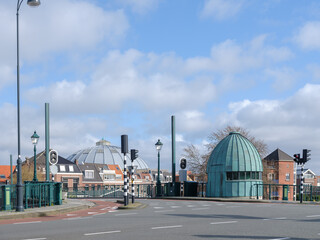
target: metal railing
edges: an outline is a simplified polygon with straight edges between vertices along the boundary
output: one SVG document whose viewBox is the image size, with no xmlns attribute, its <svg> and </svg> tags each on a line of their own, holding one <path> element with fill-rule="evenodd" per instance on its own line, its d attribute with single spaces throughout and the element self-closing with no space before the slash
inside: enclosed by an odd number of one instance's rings
<svg viewBox="0 0 320 240">
<path fill-rule="evenodd" d="M 53 182 L 27 182 L 27 180 L 23 186 L 23 205 L 25 209 L 37 207 L 41 207 L 54 205 L 58 205 L 62 204 L 62 194 L 61 183 Z M 16 185 L 0 185 L 0 210 L 12 210 L 16 208 L 16 193 L 17 193 L 16 189 Z"/>
</svg>

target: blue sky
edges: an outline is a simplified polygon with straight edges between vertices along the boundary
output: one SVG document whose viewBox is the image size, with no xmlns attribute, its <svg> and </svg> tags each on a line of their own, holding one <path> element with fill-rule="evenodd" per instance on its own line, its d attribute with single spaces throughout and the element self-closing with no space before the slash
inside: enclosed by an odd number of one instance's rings
<svg viewBox="0 0 320 240">
<path fill-rule="evenodd" d="M 51 146 L 65 157 L 82 148 L 93 146 L 101 137 L 119 146 L 121 134 L 129 134 L 129 147 L 139 149 L 140 155 L 152 168 L 156 168 L 157 157 L 154 145 L 159 137 L 164 144 L 161 160 L 163 168 L 170 168 L 171 155 L 170 136 L 170 117 L 175 114 L 177 123 L 177 160 L 181 156 L 183 148 L 191 143 L 202 148 L 210 132 L 220 129 L 227 125 L 236 125 L 246 128 L 256 137 L 265 141 L 271 152 L 278 147 L 290 155 L 301 152 L 303 148 L 312 149 L 312 160 L 306 165 L 320 175 L 320 130 L 319 126 L 320 108 L 320 66 L 319 61 L 320 39 L 320 1 L 280 0 L 259 1 L 247 0 L 195 0 L 191 1 L 149 0 L 86 0 L 42 0 L 39 8 L 31 8 L 24 2 L 20 10 L 21 114 L 22 157 L 32 156 L 33 151 L 30 137 L 35 129 L 40 136 L 39 149 L 44 149 L 44 102 L 50 102 L 50 117 Z M 1 0 L 0 5 L 0 42 L 0 130 L 4 137 L 0 141 L 0 164 L 8 164 L 10 154 L 17 159 L 16 106 L 16 2 L 11 0 Z"/>
</svg>

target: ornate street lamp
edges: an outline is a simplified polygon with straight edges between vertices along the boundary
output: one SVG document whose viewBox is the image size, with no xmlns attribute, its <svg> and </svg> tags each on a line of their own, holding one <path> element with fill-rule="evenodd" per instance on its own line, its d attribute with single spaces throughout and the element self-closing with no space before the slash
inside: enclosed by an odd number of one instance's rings
<svg viewBox="0 0 320 240">
<path fill-rule="evenodd" d="M 39 137 L 36 132 L 35 130 L 34 133 L 31 137 L 32 144 L 34 145 L 34 175 L 33 182 L 37 182 L 38 181 L 37 177 L 37 173 L 36 169 L 37 171 L 36 158 L 36 146 L 38 142 L 39 138 Z"/>
<path fill-rule="evenodd" d="M 22 162 L 21 158 L 20 143 L 20 77 L 19 56 L 19 13 L 20 7 L 23 1 L 24 0 L 18 0 L 17 3 L 16 19 L 17 41 L 17 122 L 18 144 L 18 149 L 17 170 L 17 183 L 16 185 L 17 197 L 16 212 L 20 212 L 24 211 L 23 202 L 23 191 L 21 167 Z M 40 4 L 40 0 L 28 0 L 27 3 L 29 6 L 33 6 L 33 7 L 41 5 Z"/>
<path fill-rule="evenodd" d="M 163 145 L 160 140 L 159 138 L 158 141 L 155 145 L 156 149 L 158 152 L 158 172 L 157 181 L 156 185 L 157 191 L 156 195 L 159 196 L 161 196 L 161 188 L 160 173 L 160 152 Z"/>
</svg>

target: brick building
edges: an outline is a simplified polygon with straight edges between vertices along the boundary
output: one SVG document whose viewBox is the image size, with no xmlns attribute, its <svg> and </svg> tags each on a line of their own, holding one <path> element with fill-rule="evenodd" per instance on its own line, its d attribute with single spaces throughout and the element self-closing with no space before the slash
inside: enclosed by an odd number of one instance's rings
<svg viewBox="0 0 320 240">
<path fill-rule="evenodd" d="M 288 191 L 288 200 L 294 200 L 294 186 L 293 188 L 295 178 L 294 173 L 294 162 L 292 157 L 278 148 L 263 159 L 264 170 L 263 171 L 263 180 L 264 184 L 268 184 L 289 185 L 285 187 Z M 272 199 L 283 200 L 283 186 L 278 186 L 272 185 L 271 191 L 269 194 L 269 189 L 265 187 L 265 194 L 269 196 L 270 194 Z"/>
</svg>

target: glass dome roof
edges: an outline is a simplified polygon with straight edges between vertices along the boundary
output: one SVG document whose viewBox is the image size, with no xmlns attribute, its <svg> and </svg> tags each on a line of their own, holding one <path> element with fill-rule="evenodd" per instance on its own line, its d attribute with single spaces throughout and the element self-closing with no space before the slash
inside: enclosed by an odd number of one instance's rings
<svg viewBox="0 0 320 240">
<path fill-rule="evenodd" d="M 121 152 L 121 148 L 116 146 L 111 146 L 109 142 L 103 139 L 96 143 L 96 146 L 80 150 L 69 156 L 67 159 L 73 162 L 75 162 L 77 159 L 79 164 L 89 163 L 106 164 L 114 164 L 119 165 L 123 170 L 124 166 L 123 161 L 125 156 Z M 149 169 L 149 168 L 145 161 L 139 157 L 134 160 L 134 165 L 137 166 L 137 169 Z M 127 155 L 127 166 L 131 166 L 131 157 L 129 152 Z"/>
</svg>

